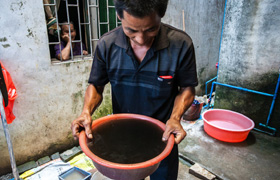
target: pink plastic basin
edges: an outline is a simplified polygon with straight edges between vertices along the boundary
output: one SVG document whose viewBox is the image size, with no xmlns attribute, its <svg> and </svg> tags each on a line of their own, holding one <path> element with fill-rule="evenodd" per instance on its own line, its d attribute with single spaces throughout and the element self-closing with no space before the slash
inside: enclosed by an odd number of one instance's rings
<svg viewBox="0 0 280 180">
<path fill-rule="evenodd" d="M 240 142 L 244 141 L 247 137 L 249 133 L 254 127 L 254 122 L 249 118 L 242 114 L 233 111 L 221 109 L 212 109 L 205 111 L 202 115 L 202 117 L 204 121 L 204 129 L 207 134 L 214 138 L 222 141 L 235 143 L 236 142 Z"/>
<path fill-rule="evenodd" d="M 124 164 L 112 162 L 101 158 L 94 154 L 90 149 L 88 145 L 89 140 L 87 138 L 84 131 L 81 131 L 79 138 L 79 142 L 81 147 L 83 151 L 88 157 L 92 159 L 95 166 L 99 172 L 108 177 L 112 179 L 123 180 L 136 180 L 143 179 L 151 174 L 158 168 L 159 164 L 163 159 L 169 155 L 173 147 L 174 143 L 174 137 L 172 134 L 169 138 L 164 149 L 160 154 L 153 158 L 149 160 L 143 162 L 131 164 Z M 128 119 L 132 121 L 135 120 L 141 120 L 155 125 L 164 131 L 165 129 L 165 124 L 153 118 L 147 116 L 132 114 L 114 114 L 97 119 L 92 122 L 92 132 L 99 126 L 103 125 L 112 121 L 121 120 L 126 120 Z"/>
</svg>

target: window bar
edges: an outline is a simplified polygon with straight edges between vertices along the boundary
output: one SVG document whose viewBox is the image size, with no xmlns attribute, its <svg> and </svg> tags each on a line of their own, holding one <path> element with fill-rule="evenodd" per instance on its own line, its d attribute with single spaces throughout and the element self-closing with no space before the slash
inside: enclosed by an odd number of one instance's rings
<svg viewBox="0 0 280 180">
<path fill-rule="evenodd" d="M 56 22 L 58 37 L 58 42 L 51 42 L 47 43 L 50 45 L 54 45 L 62 43 L 60 41 L 60 34 L 58 20 L 57 6 L 55 5 L 57 4 L 56 1 L 57 0 L 54 0 L 54 4 L 44 4 L 44 6 L 54 6 L 55 8 L 55 14 Z M 61 46 L 59 46 L 60 50 L 61 53 Z"/>
<path fill-rule="evenodd" d="M 96 12 L 97 10 L 97 16 L 98 30 L 98 40 L 101 36 L 101 33 L 100 20 L 99 6 L 99 2 L 100 1 L 96 0 L 97 7 Z"/>
<path fill-rule="evenodd" d="M 116 27 L 118 27 L 118 15 L 116 11 Z"/>
<path fill-rule="evenodd" d="M 117 11 L 116 13 L 116 27 L 118 27 L 119 21 L 118 23 Z M 110 6 L 109 4 L 108 8 L 116 9 L 115 8 L 115 6 Z"/>
<path fill-rule="evenodd" d="M 66 5 L 67 19 L 69 30 L 69 36 L 70 44 L 71 54 L 71 58 L 73 61 L 73 56 L 72 41 L 71 35 L 70 22 L 69 13 L 68 0 L 66 0 Z M 62 61 L 62 57 L 61 55 L 61 59 Z M 61 54 L 62 56 L 62 53 Z"/>
<path fill-rule="evenodd" d="M 58 37 L 60 37 L 60 32 L 59 27 L 60 29 L 58 22 L 58 15 L 57 11 L 58 13 L 57 9 L 57 5 L 56 7 L 57 3 L 56 0 L 54 0 L 55 6 L 55 11 L 56 23 L 57 27 Z M 60 45 L 60 38 L 58 38 L 59 43 Z M 60 48 L 61 48 L 61 47 L 60 46 Z"/>
<path fill-rule="evenodd" d="M 57 42 L 49 42 L 48 44 L 51 45 L 55 45 L 59 43 Z"/>
<path fill-rule="evenodd" d="M 78 7 L 80 5 L 76 4 L 68 4 L 68 7 Z"/>
<path fill-rule="evenodd" d="M 89 3 L 89 7 L 92 8 L 98 8 L 98 5 L 90 5 Z"/>
<path fill-rule="evenodd" d="M 103 24 L 107 25 L 110 23 L 107 22 L 100 22 L 100 24 L 105 25 Z"/>
<path fill-rule="evenodd" d="M 81 55 L 82 60 L 83 58 L 83 45 L 82 41 L 81 26 L 80 13 L 79 4 L 79 0 L 77 0 L 77 7 L 78 17 L 79 31 L 80 41 Z"/>
<path fill-rule="evenodd" d="M 60 52 L 60 54 L 62 50 L 61 47 L 60 43 L 61 45 L 60 32 L 60 28 L 58 22 L 57 4 L 56 0 L 54 0 L 55 5 L 55 9 L 56 21 L 58 36 L 57 40 L 58 38 L 58 40 Z M 62 60 L 62 55 L 60 58 L 61 62 Z"/>
<path fill-rule="evenodd" d="M 111 31 L 110 30 L 109 19 L 109 4 L 108 0 L 106 0 L 107 5 L 106 3 L 107 8 L 106 6 L 107 10 L 107 24 L 108 22 L 107 26 L 108 28 L 107 32 Z"/>
<path fill-rule="evenodd" d="M 97 5 L 90 5 L 91 9 L 92 7 L 97 9 L 96 10 L 97 15 L 96 13 L 97 19 L 96 17 L 97 25 L 96 23 L 97 31 L 98 31 L 97 34 L 98 37 L 96 39 L 94 36 L 92 40 L 91 38 L 91 43 L 93 43 L 93 41 L 98 41 L 101 35 L 100 20 L 99 5 L 99 1 L 97 0 L 95 0 L 95 4 Z M 94 48 L 93 50 L 94 46 L 92 44 L 92 58 L 94 55 Z"/>
<path fill-rule="evenodd" d="M 115 6 L 112 6 L 108 5 L 108 8 L 115 9 Z M 117 13 L 116 16 L 116 27 L 118 27 L 117 24 Z M 109 24 L 110 26 L 110 23 Z M 110 32 L 110 29 L 109 30 Z"/>
<path fill-rule="evenodd" d="M 92 44 L 92 40 L 91 42 L 92 37 L 90 36 L 92 36 L 91 31 L 92 33 L 91 26 L 91 18 L 89 8 L 90 10 L 89 0 L 87 0 L 87 10 L 88 22 L 83 24 L 88 24 L 89 32 L 89 34 L 90 38 L 89 36 L 90 41 L 89 44 L 90 42 L 90 47 L 88 49 L 90 48 L 91 50 L 91 57 L 93 57 Z"/>
</svg>

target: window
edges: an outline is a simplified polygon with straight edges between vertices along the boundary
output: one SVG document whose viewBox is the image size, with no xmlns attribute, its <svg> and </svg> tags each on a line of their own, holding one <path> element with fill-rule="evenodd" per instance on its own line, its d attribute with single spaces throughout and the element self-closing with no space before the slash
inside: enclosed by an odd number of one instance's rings
<svg viewBox="0 0 280 180">
<path fill-rule="evenodd" d="M 43 0 L 49 41 L 49 46 L 51 58 L 53 63 L 60 63 L 64 61 L 61 55 L 62 50 L 67 46 L 70 50 L 68 54 L 67 62 L 88 59 L 92 59 L 97 42 L 102 35 L 120 25 L 120 22 L 117 18 L 113 2 L 113 0 Z M 71 26 L 74 26 L 75 33 L 71 32 Z M 68 47 L 66 42 L 69 38 L 69 42 Z M 63 35 L 67 34 L 67 37 L 63 36 Z M 56 55 L 61 54 L 58 56 Z"/>
</svg>

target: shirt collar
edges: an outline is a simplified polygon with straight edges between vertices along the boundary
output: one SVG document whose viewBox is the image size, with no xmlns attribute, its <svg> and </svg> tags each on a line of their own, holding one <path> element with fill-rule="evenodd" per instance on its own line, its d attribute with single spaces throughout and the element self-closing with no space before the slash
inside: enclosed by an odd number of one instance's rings
<svg viewBox="0 0 280 180">
<path fill-rule="evenodd" d="M 123 31 L 123 30 L 122 26 L 119 26 L 118 29 L 118 31 L 116 39 L 115 44 L 120 47 L 126 49 L 129 47 L 128 44 L 127 38 Z"/>
<path fill-rule="evenodd" d="M 169 42 L 166 30 L 166 25 L 165 27 L 163 23 L 161 23 L 161 26 L 158 34 L 155 38 L 155 43 L 154 41 L 153 45 L 155 51 L 162 49 L 163 49 L 169 46 Z M 118 26 L 119 30 L 117 36 L 117 38 L 115 42 L 116 45 L 127 50 L 129 46 L 127 37 L 124 33 L 122 27 L 123 26 Z"/>
</svg>

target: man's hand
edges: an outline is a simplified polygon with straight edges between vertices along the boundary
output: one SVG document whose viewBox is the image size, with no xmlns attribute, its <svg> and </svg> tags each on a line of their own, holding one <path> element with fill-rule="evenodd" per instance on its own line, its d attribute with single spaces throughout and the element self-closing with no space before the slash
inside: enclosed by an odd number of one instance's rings
<svg viewBox="0 0 280 180">
<path fill-rule="evenodd" d="M 167 141 L 170 135 L 170 134 L 174 134 L 175 138 L 175 143 L 178 144 L 185 138 L 186 134 L 186 133 L 181 124 L 180 125 L 180 121 L 170 119 L 166 122 L 166 126 L 162 139 L 163 141 Z"/>
<path fill-rule="evenodd" d="M 80 131 L 84 129 L 86 134 L 89 139 L 92 139 L 91 122 L 92 122 L 90 114 L 89 114 L 83 113 L 85 114 L 81 114 L 78 118 L 73 121 L 71 125 L 72 133 L 74 137 L 75 140 L 77 140 L 79 136 L 80 132 Z"/>
<path fill-rule="evenodd" d="M 95 110 L 101 103 L 103 98 L 102 95 L 104 88 L 104 86 L 95 86 L 91 84 L 90 83 L 86 91 L 84 101 L 84 105 L 83 110 L 80 116 L 72 122 L 71 126 L 73 137 L 74 135 L 74 139 L 76 139 L 79 137 L 80 131 L 84 129 L 87 137 L 90 139 L 92 139 L 91 123 L 92 121 L 91 116 Z"/>
<path fill-rule="evenodd" d="M 191 105 L 194 99 L 195 93 L 195 88 L 190 86 L 191 87 L 180 87 L 180 89 L 179 93 L 176 97 L 174 102 L 174 106 L 170 118 L 166 123 L 166 128 L 162 138 L 163 141 L 167 141 L 171 133 L 175 135 L 175 143 L 178 144 L 185 138 L 186 134 L 186 133 L 182 126 L 180 122 L 181 118 L 184 113 Z"/>
</svg>

